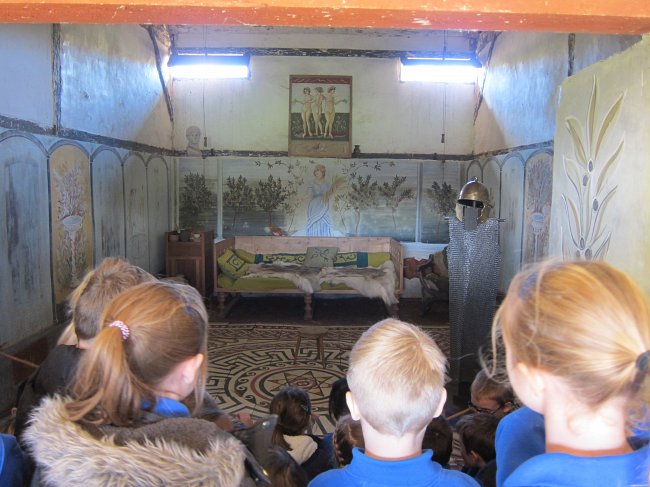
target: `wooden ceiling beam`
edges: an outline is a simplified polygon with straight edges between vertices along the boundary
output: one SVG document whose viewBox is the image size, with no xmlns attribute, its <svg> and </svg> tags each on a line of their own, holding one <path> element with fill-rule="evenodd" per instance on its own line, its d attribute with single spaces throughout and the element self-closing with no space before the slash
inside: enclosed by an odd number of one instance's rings
<svg viewBox="0 0 650 487">
<path fill-rule="evenodd" d="M 268 0 L 158 0 L 154 2 L 147 0 L 104 0 L 96 3 L 86 0 L 29 0 L 20 2 L 0 0 L 0 22 L 9 23 L 193 24 L 198 25 L 273 26 L 349 28 L 451 29 L 495 31 L 585 32 L 607 34 L 644 34 L 650 32 L 650 1 L 628 0 L 412 0 Z"/>
</svg>

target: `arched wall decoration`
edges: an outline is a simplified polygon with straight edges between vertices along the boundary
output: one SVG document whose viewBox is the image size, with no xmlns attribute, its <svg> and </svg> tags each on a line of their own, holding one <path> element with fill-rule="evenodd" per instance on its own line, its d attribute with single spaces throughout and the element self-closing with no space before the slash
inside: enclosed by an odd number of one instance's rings
<svg viewBox="0 0 650 487">
<path fill-rule="evenodd" d="M 170 175 L 167 162 L 163 157 L 153 156 L 148 159 L 146 166 L 147 170 L 147 204 L 149 245 L 149 270 L 153 273 L 160 273 L 165 271 L 165 232 L 170 229 L 170 202 L 172 198 L 170 191 Z"/>
<path fill-rule="evenodd" d="M 34 332 L 44 328 L 51 324 L 53 316 L 49 220 L 49 193 L 47 173 L 47 150 L 35 136 L 10 130 L 0 134 L 0 189 L 2 193 L 0 200 L 0 219 L 3 223 L 3 236 L 0 240 L 0 295 L 0 310 L 12 313 L 11 326 L 0 327 L 0 343 L 14 343 L 26 336 L 26 330 Z"/>
<path fill-rule="evenodd" d="M 541 150 L 533 153 L 526 162 L 525 173 L 525 197 L 524 230 L 522 244 L 522 265 L 542 260 L 549 255 L 549 239 L 552 193 L 553 152 L 549 150 Z"/>
<path fill-rule="evenodd" d="M 500 199 L 499 217 L 503 220 L 500 226 L 500 241 L 502 252 L 502 267 L 500 279 L 500 289 L 505 291 L 514 275 L 520 270 L 522 253 L 521 246 L 523 231 L 524 197 L 524 171 L 525 159 L 521 153 L 517 151 L 507 155 L 501 162 L 501 188 L 508 188 L 507 192 L 501 190 Z"/>
<path fill-rule="evenodd" d="M 90 175 L 90 165 L 87 152 L 78 145 L 59 142 L 54 144 L 50 159 L 51 222 L 52 234 L 52 260 L 55 303 L 63 303 L 68 295 L 80 282 L 85 272 L 93 266 L 93 239 L 92 206 Z"/>
<path fill-rule="evenodd" d="M 110 256 L 126 256 L 125 231 L 125 218 L 123 168 L 123 162 L 119 151 L 105 146 L 93 152 L 91 159 L 91 170 L 93 194 L 93 204 L 95 247 L 95 264 L 99 263 L 103 258 Z"/>
<path fill-rule="evenodd" d="M 149 262 L 149 238 L 147 193 L 148 187 L 146 175 L 147 170 L 144 159 L 140 154 L 131 152 L 127 155 L 124 165 L 124 170 L 126 241 L 126 258 L 132 263 L 150 271 Z"/>
</svg>

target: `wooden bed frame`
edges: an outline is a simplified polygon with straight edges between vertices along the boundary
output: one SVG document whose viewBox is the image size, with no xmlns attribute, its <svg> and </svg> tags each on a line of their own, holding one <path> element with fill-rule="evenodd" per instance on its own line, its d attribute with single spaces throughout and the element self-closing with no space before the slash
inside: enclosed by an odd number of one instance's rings
<svg viewBox="0 0 650 487">
<path fill-rule="evenodd" d="M 313 295 L 337 294 L 344 295 L 360 295 L 356 290 L 319 290 L 312 294 L 305 293 L 299 289 L 252 290 L 238 291 L 219 287 L 218 283 L 219 269 L 216 260 L 228 249 L 242 249 L 254 254 L 287 253 L 305 253 L 308 247 L 338 247 L 339 252 L 389 252 L 397 274 L 398 284 L 395 291 L 398 301 L 404 289 L 403 249 L 401 244 L 396 240 L 389 237 L 305 237 L 255 236 L 236 236 L 214 243 L 213 263 L 215 288 L 213 293 L 217 300 L 220 320 L 225 318 L 242 293 L 277 294 L 302 294 L 304 298 L 304 320 L 313 320 Z M 399 303 L 386 308 L 391 316 L 397 317 L 399 312 Z M 232 295 L 233 299 L 226 304 L 226 295 Z"/>
</svg>

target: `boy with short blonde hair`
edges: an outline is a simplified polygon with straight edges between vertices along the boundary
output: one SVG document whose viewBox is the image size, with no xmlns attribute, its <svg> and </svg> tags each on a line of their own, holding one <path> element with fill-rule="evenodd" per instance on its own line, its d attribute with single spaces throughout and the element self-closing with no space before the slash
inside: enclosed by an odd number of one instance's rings
<svg viewBox="0 0 650 487">
<path fill-rule="evenodd" d="M 365 446 L 364 451 L 354 448 L 352 463 L 344 468 L 325 472 L 314 479 L 309 485 L 315 487 L 373 485 L 408 485 L 412 487 L 442 485 L 453 487 L 478 485 L 472 478 L 458 471 L 445 470 L 431 459 L 431 450 L 422 451 L 422 441 L 427 426 L 432 419 L 440 414 L 446 399 L 445 385 L 447 360 L 432 338 L 415 326 L 395 319 L 387 319 L 374 325 L 362 335 L 352 349 L 347 377 L 350 389 L 347 399 L 352 418 L 361 422 Z"/>
</svg>

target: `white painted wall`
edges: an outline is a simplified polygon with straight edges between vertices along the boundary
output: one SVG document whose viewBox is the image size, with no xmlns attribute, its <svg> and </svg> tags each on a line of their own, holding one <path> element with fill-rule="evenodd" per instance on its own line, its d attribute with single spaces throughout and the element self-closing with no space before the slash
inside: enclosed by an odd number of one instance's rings
<svg viewBox="0 0 650 487">
<path fill-rule="evenodd" d="M 162 92 L 161 83 L 157 72 L 152 42 L 146 30 L 138 25 L 61 25 L 62 54 L 62 73 L 61 122 L 63 127 L 159 147 L 170 147 L 171 122 Z"/>
<path fill-rule="evenodd" d="M 492 58 L 487 68 L 482 103 L 476 122 L 474 149 L 476 153 L 506 149 L 551 140 L 554 132 L 555 109 L 558 89 L 567 72 L 567 36 L 556 34 L 524 34 L 503 32 L 497 39 Z"/>
<path fill-rule="evenodd" d="M 0 76 L 0 115 L 8 117 L 32 122 L 44 127 L 50 127 L 54 124 L 52 86 L 52 25 L 21 25 L 1 24 L 0 29 L 0 65 L 2 69 Z"/>
<path fill-rule="evenodd" d="M 483 93 L 483 101 L 476 121 L 474 147 L 474 152 L 478 154 L 490 151 L 501 150 L 550 141 L 555 136 L 555 119 L 561 84 L 567 76 L 569 67 L 569 47 L 568 34 L 502 32 L 497 38 L 493 54 L 487 69 Z M 621 51 L 640 40 L 640 36 L 611 36 L 578 34 L 575 39 L 574 72 Z"/>
<path fill-rule="evenodd" d="M 399 59 L 393 59 L 279 56 L 254 56 L 251 62 L 252 76 L 250 80 L 175 80 L 172 84 L 175 120 L 174 148 L 183 150 L 187 143 L 185 131 L 189 125 L 199 126 L 209 139 L 208 148 L 221 150 L 288 151 L 289 76 L 295 74 L 352 75 L 352 143 L 360 145 L 362 153 L 434 153 L 467 154 L 472 152 L 473 132 L 474 85 L 409 82 L 404 84 L 399 81 Z M 446 144 L 441 144 L 441 135 L 446 132 Z"/>
</svg>

